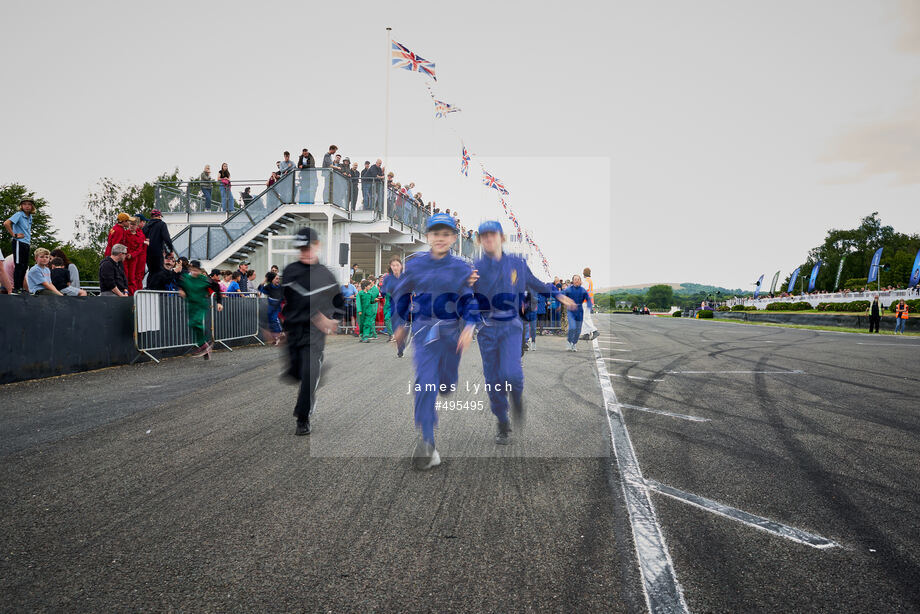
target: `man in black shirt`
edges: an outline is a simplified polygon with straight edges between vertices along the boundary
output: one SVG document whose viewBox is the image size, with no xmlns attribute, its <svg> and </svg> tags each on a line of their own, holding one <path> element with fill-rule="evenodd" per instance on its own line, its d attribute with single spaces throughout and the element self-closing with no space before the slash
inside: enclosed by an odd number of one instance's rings
<svg viewBox="0 0 920 614">
<path fill-rule="evenodd" d="M 171 240 L 170 234 L 166 224 L 161 219 L 162 216 L 159 210 L 153 209 L 151 213 L 151 220 L 144 226 L 144 234 L 148 241 L 146 263 L 149 275 L 163 269 L 164 254 L 173 254 L 175 250 Z"/>
<path fill-rule="evenodd" d="M 289 365 L 286 375 L 301 384 L 293 415 L 297 418 L 296 435 L 309 435 L 311 431 L 310 420 L 315 404 L 315 394 L 318 387 L 326 334 L 334 333 L 338 325 L 338 320 L 344 312 L 344 302 L 339 284 L 331 272 L 318 262 L 319 244 L 317 232 L 310 228 L 303 228 L 297 234 L 293 244 L 300 249 L 300 260 L 287 265 L 282 275 L 285 304 L 282 311 L 289 355 Z"/>
<path fill-rule="evenodd" d="M 182 269 L 171 256 L 173 255 L 166 255 L 164 263 L 164 267 L 158 271 L 152 272 L 147 277 L 147 289 L 158 291 L 177 291 L 179 287 L 178 284 L 178 279 Z"/>
<path fill-rule="evenodd" d="M 122 297 L 128 297 L 128 287 L 127 280 L 122 263 L 126 257 L 127 247 L 121 244 L 115 244 L 112 249 L 110 256 L 104 258 L 100 264 L 99 273 L 100 294 L 104 296 L 111 295 Z"/>
</svg>

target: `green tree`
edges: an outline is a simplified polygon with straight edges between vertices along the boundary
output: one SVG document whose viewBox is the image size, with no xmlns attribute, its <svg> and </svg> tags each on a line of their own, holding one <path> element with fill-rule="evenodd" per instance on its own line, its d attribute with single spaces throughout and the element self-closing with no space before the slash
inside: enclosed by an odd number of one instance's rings
<svg viewBox="0 0 920 614">
<path fill-rule="evenodd" d="M 56 236 L 57 230 L 53 228 L 50 216 L 46 210 L 47 201 L 43 198 L 37 197 L 33 191 L 28 190 L 26 186 L 16 183 L 0 185 L 0 222 L 7 220 L 20 209 L 19 204 L 21 199 L 25 197 L 33 198 L 36 206 L 33 216 L 31 234 L 31 247 L 32 251 L 39 247 L 51 248 L 57 245 L 57 240 Z M 4 229 L 4 246 L 8 245 L 10 238 Z"/>
<path fill-rule="evenodd" d="M 665 284 L 660 284 L 650 287 L 646 294 L 646 302 L 648 306 L 663 309 L 668 309 L 672 304 L 674 296 L 673 288 L 669 285 Z"/>
<path fill-rule="evenodd" d="M 96 189 L 88 194 L 85 209 L 86 213 L 80 216 L 76 221 L 75 242 L 82 247 L 90 247 L 101 253 L 104 250 L 109 232 L 114 224 L 118 213 L 123 212 L 133 215 L 140 213 L 149 214 L 155 203 L 155 181 L 178 181 L 178 168 L 171 173 L 163 173 L 153 182 L 146 182 L 141 185 L 122 185 L 109 178 L 101 179 Z"/>
</svg>

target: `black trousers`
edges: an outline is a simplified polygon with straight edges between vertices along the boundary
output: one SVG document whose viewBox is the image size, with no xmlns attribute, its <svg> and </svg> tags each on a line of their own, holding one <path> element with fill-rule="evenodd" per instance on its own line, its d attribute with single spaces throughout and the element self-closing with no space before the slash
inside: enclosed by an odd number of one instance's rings
<svg viewBox="0 0 920 614">
<path fill-rule="evenodd" d="M 875 332 L 879 332 L 880 316 L 874 316 L 870 315 L 869 320 L 869 333 Z"/>
<path fill-rule="evenodd" d="M 293 414 L 299 422 L 308 422 L 315 405 L 317 388 L 319 384 L 324 352 L 324 341 L 311 343 L 303 337 L 309 337 L 298 332 L 290 331 L 288 335 L 289 367 L 288 374 L 300 382 L 300 388 Z"/>
<path fill-rule="evenodd" d="M 13 285 L 13 290 L 22 290 L 23 284 L 28 268 L 30 253 L 30 244 L 14 239 L 12 242 L 12 253 L 14 262 Z"/>
</svg>

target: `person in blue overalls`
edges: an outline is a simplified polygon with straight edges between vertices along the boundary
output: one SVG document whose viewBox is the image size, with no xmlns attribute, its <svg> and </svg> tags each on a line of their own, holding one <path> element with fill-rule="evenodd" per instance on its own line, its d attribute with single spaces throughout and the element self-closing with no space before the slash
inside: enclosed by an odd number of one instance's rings
<svg viewBox="0 0 920 614">
<path fill-rule="evenodd" d="M 482 322 L 479 328 L 477 340 L 482 358 L 484 376 L 492 411 L 498 420 L 497 444 L 508 444 L 511 428 L 508 416 L 508 400 L 507 391 L 511 393 L 512 411 L 516 426 L 522 427 L 524 420 L 523 391 L 524 379 L 521 361 L 523 322 L 517 315 L 526 289 L 541 300 L 546 296 L 554 297 L 566 307 L 575 308 L 574 303 L 551 284 L 540 281 L 531 271 L 522 256 L 504 253 L 502 247 L 505 239 L 502 227 L 498 221 L 486 221 L 479 226 L 479 240 L 484 253 L 475 263 L 474 286 L 475 298 Z"/>
<path fill-rule="evenodd" d="M 414 392 L 415 425 L 421 430 L 421 436 L 413 456 L 415 468 L 422 470 L 429 469 L 440 464 L 440 457 L 435 447 L 434 428 L 437 423 L 435 403 L 439 393 L 448 394 L 456 390 L 460 357 L 471 341 L 475 323 L 478 319 L 470 286 L 471 266 L 448 252 L 457 239 L 457 221 L 448 214 L 439 213 L 427 218 L 426 233 L 430 251 L 419 254 L 407 261 L 405 269 L 392 293 L 396 304 L 392 319 L 397 327 L 394 336 L 397 344 L 404 344 L 409 331 L 406 322 L 411 298 L 413 360 L 416 373 Z"/>
<path fill-rule="evenodd" d="M 395 302 L 393 299 L 393 292 L 400 279 L 403 269 L 403 264 L 401 258 L 395 254 L 390 257 L 388 268 L 388 272 L 383 278 L 381 287 L 385 296 L 384 313 L 386 334 L 390 336 L 390 341 L 396 341 L 393 337 L 393 314 L 395 307 Z M 404 344 L 397 344 L 397 357 L 403 357 L 404 348 Z"/>
</svg>

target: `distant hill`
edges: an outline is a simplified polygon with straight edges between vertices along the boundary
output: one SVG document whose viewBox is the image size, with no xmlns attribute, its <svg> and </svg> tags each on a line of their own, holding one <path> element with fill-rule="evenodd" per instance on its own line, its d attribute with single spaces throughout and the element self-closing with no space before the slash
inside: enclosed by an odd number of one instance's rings
<svg viewBox="0 0 920 614">
<path fill-rule="evenodd" d="M 731 295 L 742 294 L 751 290 L 731 289 L 711 285 L 688 282 L 677 283 L 667 282 L 656 282 L 650 283 L 606 287 L 599 290 L 601 292 L 644 291 L 654 285 L 669 285 L 676 291 L 688 294 L 693 294 L 698 292 L 702 292 L 707 294 L 720 292 L 724 295 Z"/>
</svg>

